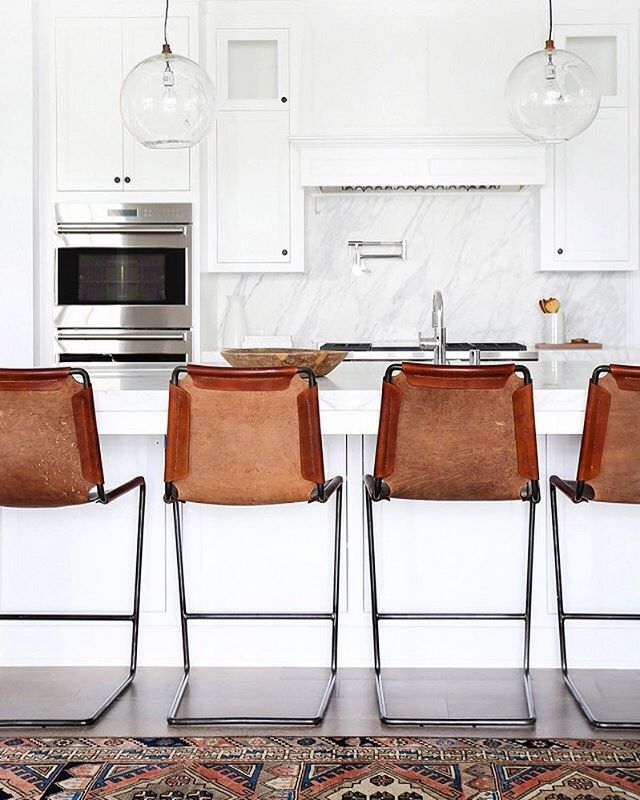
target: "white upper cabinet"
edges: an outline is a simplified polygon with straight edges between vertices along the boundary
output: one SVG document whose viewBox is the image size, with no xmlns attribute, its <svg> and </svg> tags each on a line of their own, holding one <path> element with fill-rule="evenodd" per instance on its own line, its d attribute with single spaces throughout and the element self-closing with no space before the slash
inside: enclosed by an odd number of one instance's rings
<svg viewBox="0 0 640 800">
<path fill-rule="evenodd" d="M 216 122 L 215 158 L 210 160 L 210 196 L 215 213 L 210 217 L 211 259 L 207 269 L 220 272 L 295 272 L 304 270 L 304 192 L 300 183 L 297 152 L 293 151 L 290 142 L 289 29 L 269 27 L 242 28 L 226 25 L 213 30 L 218 107 Z"/>
<path fill-rule="evenodd" d="M 290 156 L 288 119 L 279 112 L 226 112 L 219 115 L 217 126 L 217 168 L 218 184 L 217 201 L 218 237 L 217 250 L 219 264 L 242 265 L 251 269 L 253 264 L 272 265 L 290 265 L 290 208 L 289 197 L 290 177 L 289 160 Z"/>
<path fill-rule="evenodd" d="M 57 18 L 56 23 L 56 122 L 57 190 L 164 191 L 189 189 L 189 151 L 151 150 L 137 143 L 124 128 L 120 115 L 119 98 L 122 81 L 131 68 L 142 59 L 160 51 L 162 40 L 162 30 L 157 18 Z M 171 42 L 175 52 L 188 55 L 189 45 L 188 17 L 170 19 Z"/>
<path fill-rule="evenodd" d="M 570 143 L 556 147 L 554 165 L 555 181 L 553 222 L 555 253 L 551 255 L 555 268 L 594 268 L 626 269 L 631 257 L 630 193 L 630 160 L 627 110 L 618 108 L 603 108 L 589 128 Z"/>
<path fill-rule="evenodd" d="M 637 43 L 638 28 L 636 15 L 629 15 L 628 21 L 598 24 L 589 20 L 556 25 L 555 46 L 577 53 L 591 65 L 597 75 L 602 94 L 601 107 L 595 120 L 587 130 L 569 142 L 549 148 L 548 181 L 541 193 L 541 267 L 548 270 L 633 270 L 639 267 L 639 208 Z"/>
<path fill-rule="evenodd" d="M 157 150 L 148 148 L 141 144 L 124 127 L 123 134 L 124 185 L 126 190 L 134 191 L 149 190 L 189 190 L 189 165 L 190 153 L 189 149 L 177 149 Z M 125 76 L 137 63 L 159 51 L 161 46 L 161 29 L 157 18 L 132 18 L 124 20 L 123 33 L 123 75 Z M 189 57 L 189 18 L 171 18 L 170 41 L 173 53 Z"/>
<path fill-rule="evenodd" d="M 122 140 L 122 124 L 119 107 L 119 94 L 122 81 L 122 24 L 120 19 L 65 19 L 57 19 L 56 32 L 57 105 L 57 134 L 56 138 L 58 190 L 111 190 L 123 185 Z"/>
</svg>

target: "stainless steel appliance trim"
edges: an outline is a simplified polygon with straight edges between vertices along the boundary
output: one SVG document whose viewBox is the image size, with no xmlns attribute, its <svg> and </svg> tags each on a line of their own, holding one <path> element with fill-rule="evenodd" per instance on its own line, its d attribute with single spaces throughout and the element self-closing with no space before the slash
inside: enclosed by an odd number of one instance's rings
<svg viewBox="0 0 640 800">
<path fill-rule="evenodd" d="M 190 332 L 183 330 L 172 331 L 168 330 L 155 330 L 129 329 L 107 330 L 91 331 L 84 329 L 65 329 L 58 332 L 57 336 L 58 340 L 122 340 L 170 340 L 187 341 Z"/>
<path fill-rule="evenodd" d="M 94 224 L 80 223 L 76 224 L 66 223 L 57 224 L 57 234 L 109 234 L 119 233 L 150 234 L 157 233 L 163 235 L 186 235 L 188 231 L 188 225 L 178 226 L 164 225 L 160 224 L 152 225 L 138 225 L 131 223 L 98 223 Z"/>
<path fill-rule="evenodd" d="M 159 305 L 143 305 L 55 306 L 55 327 L 60 330 L 77 329 L 112 329 L 116 330 L 139 329 L 190 329 L 192 321 L 191 310 L 189 304 L 179 306 Z"/>
<path fill-rule="evenodd" d="M 56 205 L 57 233 L 54 288 L 55 305 L 54 324 L 57 329 L 85 328 L 94 329 L 190 329 L 192 324 L 192 204 L 136 204 L 132 203 L 112 204 L 94 204 L 64 203 Z M 185 253 L 185 305 L 143 304 L 59 305 L 58 300 L 58 251 L 74 247 L 123 249 L 132 248 L 148 248 L 183 249 Z M 135 212 L 139 215 L 136 219 L 109 216 L 122 211 Z"/>
<path fill-rule="evenodd" d="M 191 224 L 193 220 L 191 203 L 123 203 L 58 203 L 55 207 L 55 217 L 57 223 L 66 223 L 92 225 L 101 223 L 114 224 L 121 223 L 147 225 L 152 223 L 175 224 Z"/>
<path fill-rule="evenodd" d="M 146 331 L 146 336 L 130 335 L 138 332 L 127 331 L 120 336 L 102 336 L 100 331 L 93 331 L 88 334 L 83 331 L 73 336 L 58 336 L 56 344 L 57 354 L 70 353 L 81 355 L 112 355 L 125 354 L 132 355 L 139 354 L 178 355 L 185 354 L 188 361 L 191 356 L 191 331 Z"/>
</svg>

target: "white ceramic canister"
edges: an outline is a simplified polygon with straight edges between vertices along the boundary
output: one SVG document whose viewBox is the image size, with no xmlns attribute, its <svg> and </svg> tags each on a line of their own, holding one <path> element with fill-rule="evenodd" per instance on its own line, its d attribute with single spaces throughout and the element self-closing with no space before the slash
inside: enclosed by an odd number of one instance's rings
<svg viewBox="0 0 640 800">
<path fill-rule="evenodd" d="M 544 336 L 544 341 L 549 344 L 561 344 L 565 342 L 564 323 L 563 313 L 559 311 L 555 313 L 548 313 L 544 315 L 544 323 L 545 327 Z"/>
</svg>

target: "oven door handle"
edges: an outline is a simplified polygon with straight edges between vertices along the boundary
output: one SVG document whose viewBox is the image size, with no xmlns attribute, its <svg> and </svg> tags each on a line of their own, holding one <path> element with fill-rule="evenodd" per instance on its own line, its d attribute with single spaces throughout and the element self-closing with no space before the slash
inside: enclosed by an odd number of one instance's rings
<svg viewBox="0 0 640 800">
<path fill-rule="evenodd" d="M 105 331 L 93 332 L 89 333 L 82 329 L 75 330 L 69 329 L 64 332 L 60 330 L 57 333 L 57 339 L 62 340 L 105 340 L 109 339 L 120 340 L 160 340 L 183 341 L 187 340 L 187 331 L 154 331 L 132 330 Z"/>
<path fill-rule="evenodd" d="M 93 235 L 127 233 L 148 234 L 187 235 L 187 226 L 147 225 L 140 225 L 106 224 L 102 225 L 96 224 L 89 225 L 83 224 L 68 224 L 58 224 L 57 229 L 57 234 L 80 234 Z"/>
</svg>

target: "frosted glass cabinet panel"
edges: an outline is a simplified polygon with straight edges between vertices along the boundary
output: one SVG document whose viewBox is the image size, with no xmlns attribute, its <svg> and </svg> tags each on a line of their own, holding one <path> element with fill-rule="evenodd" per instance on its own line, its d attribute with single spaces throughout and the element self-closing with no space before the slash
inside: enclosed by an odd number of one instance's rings
<svg viewBox="0 0 640 800">
<path fill-rule="evenodd" d="M 609 97 L 617 95 L 618 76 L 617 71 L 617 41 L 615 36 L 569 36 L 566 40 L 566 48 L 571 52 L 575 53 L 585 60 L 592 68 L 597 76 L 602 94 Z"/>
<path fill-rule="evenodd" d="M 279 29 L 224 29 L 217 32 L 217 79 L 219 108 L 225 110 L 288 110 L 289 96 L 289 76 L 288 31 Z"/>
<path fill-rule="evenodd" d="M 626 107 L 629 103 L 629 75 L 630 63 L 629 40 L 629 26 L 616 24 L 586 25 L 561 24 L 556 26 L 555 41 L 557 47 L 574 52 L 585 60 L 593 69 L 598 79 L 602 95 L 600 107 Z"/>
<path fill-rule="evenodd" d="M 278 69 L 277 65 L 278 49 L 278 43 L 274 40 L 256 40 L 250 41 L 234 40 L 228 42 L 228 62 L 227 66 L 228 84 L 228 95 L 230 100 L 273 100 L 277 98 L 278 92 Z"/>
</svg>

